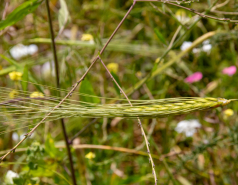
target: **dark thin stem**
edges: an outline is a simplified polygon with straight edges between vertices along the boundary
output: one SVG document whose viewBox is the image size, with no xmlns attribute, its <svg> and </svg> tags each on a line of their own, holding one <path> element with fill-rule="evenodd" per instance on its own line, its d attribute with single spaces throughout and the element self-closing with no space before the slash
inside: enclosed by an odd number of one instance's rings
<svg viewBox="0 0 238 185">
<path fill-rule="evenodd" d="M 52 48 L 54 59 L 55 68 L 56 76 L 56 80 L 57 88 L 60 88 L 60 84 L 59 67 L 59 63 L 57 57 L 56 47 L 54 37 L 54 33 L 52 23 L 49 6 L 49 2 L 50 1 L 46 0 L 46 4 L 48 19 L 50 31 L 51 38 Z M 62 117 L 60 120 L 63 133 L 66 145 L 67 152 L 69 160 L 70 165 L 71 175 L 72 181 L 74 185 L 77 185 L 76 179 L 74 171 L 72 155 L 70 148 L 70 145 L 68 141 L 68 136 L 67 134 L 65 125 L 64 120 Z M 60 91 L 58 91 L 58 95 L 60 96 Z"/>
<path fill-rule="evenodd" d="M 155 165 L 152 157 L 151 154 L 149 147 L 149 143 L 144 130 L 140 119 L 141 118 L 137 117 L 138 123 L 145 141 L 147 149 L 147 152 L 149 156 L 149 162 L 150 162 L 152 166 L 152 170 L 155 182 L 156 185 L 157 183 L 157 178 L 155 169 Z M 106 66 L 101 58 L 99 57 L 100 60 L 102 64 L 110 76 L 110 77 L 114 82 L 120 90 L 120 92 L 124 95 L 131 107 L 133 107 L 132 103 L 131 102 L 126 94 L 115 79 L 110 72 Z"/>
</svg>

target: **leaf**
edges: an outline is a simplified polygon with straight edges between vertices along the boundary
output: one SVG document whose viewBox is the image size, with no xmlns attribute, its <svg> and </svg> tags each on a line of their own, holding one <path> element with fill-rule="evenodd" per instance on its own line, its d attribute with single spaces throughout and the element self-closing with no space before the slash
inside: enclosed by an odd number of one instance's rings
<svg viewBox="0 0 238 185">
<path fill-rule="evenodd" d="M 5 75 L 11 72 L 16 70 L 16 67 L 14 66 L 10 66 L 1 70 L 0 71 L 0 76 Z"/>
<path fill-rule="evenodd" d="M 66 2 L 64 1 L 66 0 L 60 0 L 60 4 L 61 8 L 60 7 L 58 18 L 59 26 L 60 30 L 62 29 L 67 22 L 69 18 L 69 14 Z"/>
<path fill-rule="evenodd" d="M 36 8 L 40 5 L 42 1 L 36 0 L 31 0 L 23 3 L 14 10 L 7 16 L 5 20 L 1 21 L 0 22 L 0 30 L 1 30 L 9 26 L 13 25 L 17 22 L 24 18 L 26 15 L 31 13 L 35 11 Z"/>
<path fill-rule="evenodd" d="M 95 93 L 90 81 L 86 80 L 88 79 L 83 79 L 85 80 L 81 82 L 83 83 L 81 83 L 79 91 L 80 93 L 92 95 L 93 96 L 80 96 L 80 99 L 83 101 L 93 103 L 99 103 L 100 101 L 100 99 L 96 97 L 92 97 L 95 96 Z"/>
<path fill-rule="evenodd" d="M 25 65 L 23 72 L 22 80 L 24 81 L 21 81 L 23 91 L 27 91 L 28 83 L 28 67 L 29 66 Z"/>
<path fill-rule="evenodd" d="M 15 61 L 1 54 L 0 53 L 0 57 L 7 61 L 8 62 L 12 65 L 14 65 L 17 69 L 18 67 L 18 71 L 19 69 L 23 71 L 23 66 L 22 66 Z"/>
<path fill-rule="evenodd" d="M 156 27 L 154 30 L 156 34 L 159 39 L 163 44 L 167 45 L 166 41 L 164 37 L 159 31 Z"/>
<path fill-rule="evenodd" d="M 35 79 L 31 74 L 29 71 L 28 75 L 29 73 L 29 81 L 32 82 L 39 91 L 44 94 L 44 91 L 43 86 L 39 85 L 38 84 L 38 83 Z"/>
</svg>

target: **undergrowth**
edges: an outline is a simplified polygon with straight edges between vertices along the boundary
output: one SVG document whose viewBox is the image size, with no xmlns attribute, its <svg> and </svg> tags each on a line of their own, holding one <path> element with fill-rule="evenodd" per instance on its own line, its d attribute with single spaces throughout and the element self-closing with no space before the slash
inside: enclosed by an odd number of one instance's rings
<svg viewBox="0 0 238 185">
<path fill-rule="evenodd" d="M 5 1 L 0 4 L 2 19 L 0 23 L 0 70 L 0 101 L 0 106 L 4 103 L 18 105 L 14 107 L 1 109 L 0 124 L 0 153 L 3 157 L 0 170 L 0 184 L 140 184 L 212 184 L 234 184 L 238 183 L 237 168 L 237 102 L 225 106 L 207 110 L 183 115 L 173 116 L 169 114 L 164 118 L 155 118 L 147 112 L 145 118 L 138 117 L 145 107 L 130 107 L 139 100 L 158 101 L 162 99 L 181 97 L 207 97 L 236 99 L 237 84 L 236 80 L 237 52 L 237 0 L 215 1 L 151 1 L 147 0 L 129 1 L 103 1 L 73 0 L 69 2 L 53 0 L 49 2 L 49 11 L 47 16 L 47 1 L 32 0 L 28 1 Z M 134 119 L 102 116 L 80 117 L 75 110 L 82 110 L 81 105 L 112 104 L 116 107 L 126 102 L 128 111 L 140 111 L 133 114 Z M 43 108 L 40 115 L 38 109 L 27 109 L 28 105 L 37 108 L 49 105 L 50 110 Z M 43 104 L 50 98 L 55 104 Z M 24 105 L 19 103 L 19 98 L 24 98 Z M 23 115 L 20 119 L 16 113 L 18 110 Z M 67 151 L 65 141 L 69 144 Z"/>
</svg>

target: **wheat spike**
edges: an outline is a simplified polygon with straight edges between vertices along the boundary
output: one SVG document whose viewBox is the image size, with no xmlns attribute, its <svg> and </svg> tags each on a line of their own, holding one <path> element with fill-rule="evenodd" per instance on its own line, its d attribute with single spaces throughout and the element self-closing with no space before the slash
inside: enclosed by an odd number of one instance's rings
<svg viewBox="0 0 238 185">
<path fill-rule="evenodd" d="M 69 101 L 62 104 L 60 109 L 54 111 L 54 115 L 52 115 L 52 118 L 56 118 L 58 116 L 73 117 L 71 116 L 94 117 L 149 117 L 147 118 L 156 117 L 164 117 L 173 115 L 186 114 L 194 111 L 210 109 L 229 104 L 232 100 L 227 100 L 223 98 L 200 98 L 172 98 L 156 100 L 138 101 L 132 105 L 135 105 L 132 107 L 128 104 L 107 104 L 103 105 L 84 102 L 75 102 Z M 45 100 L 35 98 L 31 99 L 24 98 L 20 99 L 11 100 L 0 103 L 1 112 L 14 115 L 15 117 L 20 116 L 24 114 L 32 115 L 34 118 L 38 118 L 40 113 L 47 113 L 56 103 L 56 101 L 51 99 L 43 99 Z"/>
</svg>

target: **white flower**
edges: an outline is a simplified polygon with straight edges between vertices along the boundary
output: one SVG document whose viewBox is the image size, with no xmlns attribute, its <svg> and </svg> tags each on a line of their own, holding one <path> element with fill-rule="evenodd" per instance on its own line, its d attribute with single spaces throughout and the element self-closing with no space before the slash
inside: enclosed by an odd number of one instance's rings
<svg viewBox="0 0 238 185">
<path fill-rule="evenodd" d="M 34 44 L 32 44 L 28 46 L 28 55 L 32 55 L 38 51 L 38 46 Z"/>
<path fill-rule="evenodd" d="M 212 46 L 211 44 L 206 44 L 208 45 L 203 45 L 202 50 L 205 52 L 209 52 L 211 50 Z"/>
<path fill-rule="evenodd" d="M 202 48 L 193 48 L 192 52 L 194 53 L 198 53 L 202 51 L 207 52 L 207 53 L 210 52 L 210 51 L 212 47 L 212 45 L 211 45 L 209 40 L 205 40 L 202 44 L 203 44 Z M 192 45 L 192 42 L 188 41 L 187 41 L 183 42 L 183 43 L 180 48 L 182 51 L 186 50 L 188 48 Z"/>
<path fill-rule="evenodd" d="M 37 45 L 33 44 L 32 44 L 28 46 L 26 46 L 22 44 L 18 44 L 10 49 L 10 53 L 14 59 L 18 60 L 19 59 L 28 55 L 32 55 L 38 51 L 38 49 Z"/>
<path fill-rule="evenodd" d="M 205 40 L 203 43 L 202 50 L 205 52 L 209 52 L 211 50 L 212 46 L 213 45 L 211 45 L 209 40 Z"/>
<path fill-rule="evenodd" d="M 55 76 L 54 62 L 52 61 L 50 62 L 46 62 L 42 65 L 41 72 L 44 78 L 49 78 L 51 76 Z"/>
<path fill-rule="evenodd" d="M 184 120 L 179 122 L 176 127 L 175 130 L 176 131 L 179 133 L 183 133 L 188 137 L 194 136 L 193 135 L 195 132 L 196 134 L 197 128 L 200 128 L 201 126 L 201 124 L 197 121 L 199 120 L 194 120 L 194 119 L 192 120 Z"/>
<path fill-rule="evenodd" d="M 12 139 L 15 141 L 18 141 L 19 137 L 17 133 L 15 131 L 12 135 Z"/>
<path fill-rule="evenodd" d="M 186 50 L 188 48 L 192 45 L 192 42 L 188 41 L 184 41 L 180 48 L 182 51 Z M 202 50 L 199 48 L 193 48 L 192 52 L 195 54 L 196 53 L 198 53 Z M 207 48 L 207 44 L 205 47 L 205 51 L 207 49 L 206 46 Z"/>
<path fill-rule="evenodd" d="M 184 41 L 180 48 L 182 51 L 186 50 L 188 48 L 192 45 L 192 42 L 188 41 Z"/>
<path fill-rule="evenodd" d="M 7 184 L 14 184 L 13 179 L 14 178 L 18 177 L 20 176 L 16 173 L 10 170 L 9 169 L 6 175 L 5 180 Z"/>
</svg>

